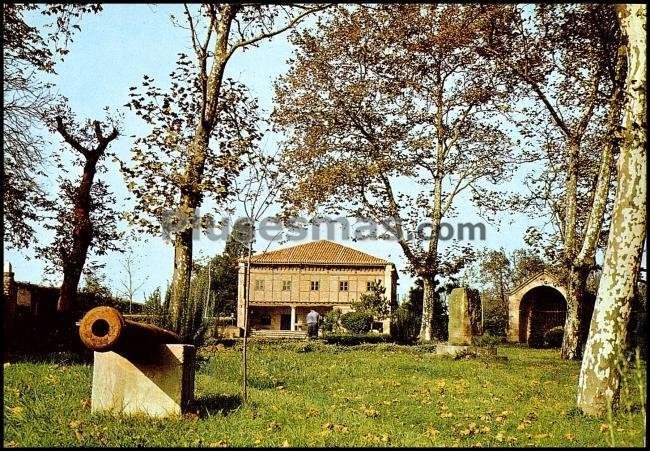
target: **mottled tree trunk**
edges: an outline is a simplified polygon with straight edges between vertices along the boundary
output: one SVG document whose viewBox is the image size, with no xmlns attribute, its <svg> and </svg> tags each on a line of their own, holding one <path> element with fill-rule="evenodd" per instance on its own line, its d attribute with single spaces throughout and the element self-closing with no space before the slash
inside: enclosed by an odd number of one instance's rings
<svg viewBox="0 0 650 451">
<path fill-rule="evenodd" d="M 608 122 L 607 133 L 611 135 L 602 151 L 598 177 L 591 204 L 591 208 L 579 251 L 576 245 L 575 228 L 575 203 L 576 195 L 574 183 L 576 180 L 575 167 L 570 164 L 569 186 L 567 190 L 567 211 L 565 241 L 565 254 L 569 267 L 567 279 L 567 314 L 561 356 L 566 359 L 580 359 L 589 327 L 590 318 L 586 318 L 584 312 L 585 308 L 586 282 L 590 272 L 595 267 L 595 257 L 600 231 L 602 227 L 609 191 L 611 176 L 611 166 L 620 114 L 622 91 L 622 80 L 625 63 L 625 58 L 620 51 L 615 65 L 616 71 L 613 88 L 609 102 Z M 575 152 L 570 152 L 569 161 L 576 157 Z"/>
<path fill-rule="evenodd" d="M 185 175 L 187 179 L 186 186 L 182 188 L 180 201 L 181 229 L 175 233 L 174 244 L 174 268 L 171 285 L 170 314 L 174 332 L 180 333 L 183 324 L 189 292 L 192 267 L 193 241 L 193 228 L 196 224 L 194 216 L 199 205 L 202 194 L 200 186 L 208 149 L 209 139 L 207 131 L 199 125 L 192 143 L 188 148 L 189 160 Z"/>
<path fill-rule="evenodd" d="M 435 283 L 434 276 L 424 275 L 423 280 L 424 284 L 423 289 L 423 301 L 421 327 L 419 337 L 420 341 L 431 341 L 433 338 L 435 311 L 437 295 L 435 288 Z"/>
<path fill-rule="evenodd" d="M 171 283 L 170 310 L 170 317 L 173 331 L 179 332 L 182 326 L 189 295 L 190 285 L 193 247 L 192 238 L 192 228 L 176 233 L 174 245 L 174 269 Z"/>
<path fill-rule="evenodd" d="M 566 282 L 567 301 L 567 317 L 565 322 L 564 335 L 561 354 L 563 358 L 577 359 L 579 354 L 579 332 L 581 328 L 581 313 L 586 283 L 586 278 L 580 269 L 575 267 L 574 262 L 576 255 L 576 227 L 577 205 L 577 162 L 580 143 L 576 139 L 567 138 L 567 176 L 565 196 L 565 202 L 566 210 L 564 228 L 564 258 L 568 271 Z"/>
<path fill-rule="evenodd" d="M 625 62 L 624 49 L 620 48 L 616 63 L 612 92 L 609 101 L 607 130 L 610 137 L 602 151 L 598 177 L 592 200 L 586 228 L 579 253 L 575 258 L 568 275 L 567 292 L 567 318 L 561 356 L 566 359 L 581 359 L 591 320 L 584 315 L 585 304 L 586 282 L 590 272 L 595 267 L 595 256 L 600 232 L 602 227 L 609 191 L 613 153 L 619 127 Z"/>
<path fill-rule="evenodd" d="M 434 322 L 436 315 L 437 296 L 435 278 L 438 273 L 439 262 L 437 253 L 442 217 L 442 182 L 444 151 L 444 141 L 445 133 L 442 114 L 443 106 L 442 90 L 440 90 L 437 100 L 436 127 L 437 131 L 436 156 L 436 169 L 433 179 L 433 202 L 430 213 L 431 225 L 431 234 L 428 245 L 427 253 L 424 263 L 424 270 L 422 274 L 424 285 L 421 327 L 419 337 L 420 341 L 432 341 L 435 329 Z"/>
<path fill-rule="evenodd" d="M 619 396 L 621 375 L 617 365 L 623 357 L 626 344 L 628 323 L 637 280 L 646 232 L 646 196 L 647 192 L 646 141 L 646 29 L 646 5 L 617 5 L 620 25 L 628 40 L 628 68 L 625 91 L 627 96 L 623 124 L 623 137 L 618 165 L 618 185 L 602 274 L 579 380 L 577 405 L 585 414 L 599 416 L 606 412 L 608 403 L 615 407 Z"/>
<path fill-rule="evenodd" d="M 567 297 L 567 315 L 565 323 L 561 354 L 562 358 L 579 360 L 582 356 L 582 350 L 586 336 L 585 330 L 586 326 L 586 321 L 584 312 L 585 304 L 586 283 L 589 272 L 589 268 L 578 268 L 572 267 L 569 272 L 567 279 L 566 289 Z"/>
</svg>

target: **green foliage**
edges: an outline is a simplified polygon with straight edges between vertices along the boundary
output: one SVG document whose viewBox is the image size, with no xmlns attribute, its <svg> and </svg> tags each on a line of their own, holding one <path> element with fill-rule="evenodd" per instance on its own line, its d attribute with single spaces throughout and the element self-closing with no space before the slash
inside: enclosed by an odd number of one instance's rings
<svg viewBox="0 0 650 451">
<path fill-rule="evenodd" d="M 240 220 L 234 224 L 233 228 L 226 242 L 223 253 L 215 256 L 205 264 L 195 263 L 190 284 L 190 295 L 181 332 L 183 336 L 193 340 L 200 340 L 209 336 L 215 336 L 216 328 L 208 318 L 223 316 L 236 313 L 236 306 L 238 279 L 238 260 L 246 254 L 249 243 L 250 226 L 246 220 Z"/>
<path fill-rule="evenodd" d="M 407 302 L 402 304 L 392 312 L 391 319 L 391 337 L 398 343 L 411 343 L 416 340 L 420 329 L 420 317 L 412 311 L 412 306 Z"/>
<path fill-rule="evenodd" d="M 552 328 L 545 332 L 543 337 L 544 347 L 557 348 L 561 347 L 563 339 L 564 331 L 564 326 L 558 326 L 553 328 Z"/>
<path fill-rule="evenodd" d="M 324 332 L 336 332 L 341 329 L 340 320 L 342 313 L 339 308 L 334 308 L 324 313 L 321 327 Z"/>
<path fill-rule="evenodd" d="M 535 274 L 551 266 L 543 260 L 534 250 L 522 248 L 513 252 L 512 259 L 513 263 L 512 274 L 512 286 L 517 285 Z"/>
<path fill-rule="evenodd" d="M 507 302 L 505 302 L 499 297 L 494 297 L 494 290 L 484 290 L 481 294 L 481 300 L 483 311 L 483 328 L 484 332 L 497 336 L 505 336 L 508 323 L 508 317 Z"/>
<path fill-rule="evenodd" d="M 494 335 L 488 332 L 478 336 L 472 337 L 472 344 L 476 346 L 487 347 L 493 347 L 504 343 L 505 340 L 503 336 Z"/>
<path fill-rule="evenodd" d="M 86 273 L 84 279 L 84 286 L 81 291 L 89 295 L 93 295 L 99 298 L 109 299 L 113 297 L 109 287 L 107 286 L 105 278 L 101 273 Z"/>
<path fill-rule="evenodd" d="M 352 307 L 358 312 L 364 312 L 372 316 L 377 319 L 384 319 L 389 315 L 390 311 L 389 301 L 385 295 L 386 287 L 385 289 L 380 282 L 374 281 L 370 283 L 369 290 L 361 294 L 358 302 L 353 302 Z"/>
<path fill-rule="evenodd" d="M 128 313 L 129 307 L 128 302 L 119 299 L 114 296 L 107 285 L 104 277 L 99 273 L 86 273 L 84 279 L 84 286 L 77 294 L 77 301 L 71 312 L 73 316 L 78 317 L 82 316 L 91 309 L 98 306 L 110 306 L 115 308 L 124 313 Z"/>
<path fill-rule="evenodd" d="M 149 316 L 148 322 L 163 328 L 168 329 L 171 324 L 170 316 L 166 310 L 162 302 L 160 288 L 157 287 L 152 294 L 149 295 L 145 301 L 142 309 L 142 313 Z"/>
<path fill-rule="evenodd" d="M 349 332 L 353 334 L 361 334 L 366 333 L 370 331 L 373 323 L 373 316 L 367 313 L 363 312 L 352 311 L 341 315 L 340 321 L 342 326 Z"/>
<path fill-rule="evenodd" d="M 433 336 L 439 340 L 447 340 L 448 311 L 448 306 L 446 302 L 446 295 L 454 288 L 458 286 L 453 279 L 449 279 L 444 285 L 440 285 L 437 289 L 438 296 L 435 297 L 433 330 Z M 415 279 L 415 286 L 410 288 L 408 295 L 408 299 L 407 303 L 411 312 L 415 315 L 416 321 L 418 325 L 418 334 L 421 322 L 421 318 L 423 302 L 424 284 L 421 278 Z"/>
</svg>

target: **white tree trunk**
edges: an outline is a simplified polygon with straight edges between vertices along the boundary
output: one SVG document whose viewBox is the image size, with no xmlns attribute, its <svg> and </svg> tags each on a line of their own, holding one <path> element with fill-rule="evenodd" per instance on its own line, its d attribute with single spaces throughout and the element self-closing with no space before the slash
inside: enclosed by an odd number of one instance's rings
<svg viewBox="0 0 650 451">
<path fill-rule="evenodd" d="M 625 4 L 616 6 L 621 28 L 627 39 L 628 69 L 625 92 L 626 96 L 625 113 L 623 120 L 623 136 L 618 166 L 618 185 L 602 274 L 579 380 L 577 405 L 585 414 L 598 416 L 606 412 L 608 402 L 614 407 L 618 400 L 621 376 L 616 366 L 625 351 L 626 333 L 646 232 L 646 180 L 647 176 L 646 157 L 646 95 L 645 91 L 646 75 L 646 5 Z"/>
</svg>

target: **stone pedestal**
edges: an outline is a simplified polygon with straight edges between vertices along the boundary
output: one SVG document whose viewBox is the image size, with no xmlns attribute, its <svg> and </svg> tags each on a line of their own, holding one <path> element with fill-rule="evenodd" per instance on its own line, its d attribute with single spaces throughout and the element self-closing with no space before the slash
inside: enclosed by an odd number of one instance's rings
<svg viewBox="0 0 650 451">
<path fill-rule="evenodd" d="M 230 339 L 239 338 L 243 336 L 243 329 L 239 327 L 235 326 L 228 326 L 223 329 L 223 338 Z"/>
<path fill-rule="evenodd" d="M 161 417 L 183 413 L 193 401 L 194 390 L 195 350 L 194 346 L 181 344 L 161 344 L 144 358 L 126 357 L 115 352 L 94 352 L 94 362 L 91 403 L 92 412 L 108 411 L 127 414 L 143 413 L 153 417 Z"/>
<path fill-rule="evenodd" d="M 436 355 L 449 355 L 456 357 L 465 355 L 493 357 L 497 355 L 497 347 L 466 346 L 443 344 L 438 344 L 436 347 Z"/>
</svg>

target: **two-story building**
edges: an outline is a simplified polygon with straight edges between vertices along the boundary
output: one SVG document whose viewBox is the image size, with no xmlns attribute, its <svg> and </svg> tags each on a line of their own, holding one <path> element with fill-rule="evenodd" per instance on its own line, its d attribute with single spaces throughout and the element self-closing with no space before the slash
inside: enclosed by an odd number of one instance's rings
<svg viewBox="0 0 650 451">
<path fill-rule="evenodd" d="M 257 330 L 284 330 L 289 331 L 306 330 L 306 315 L 312 308 L 322 315 L 335 307 L 344 313 L 353 310 L 352 303 L 358 301 L 361 295 L 369 289 L 371 282 L 379 282 L 386 288 L 385 295 L 389 300 L 392 307 L 396 306 L 397 271 L 393 263 L 325 239 L 262 253 L 251 257 L 248 329 Z M 239 265 L 237 316 L 237 325 L 243 328 L 246 272 L 246 259 L 241 259 Z M 376 325 L 385 333 L 389 332 L 389 318 Z"/>
</svg>

